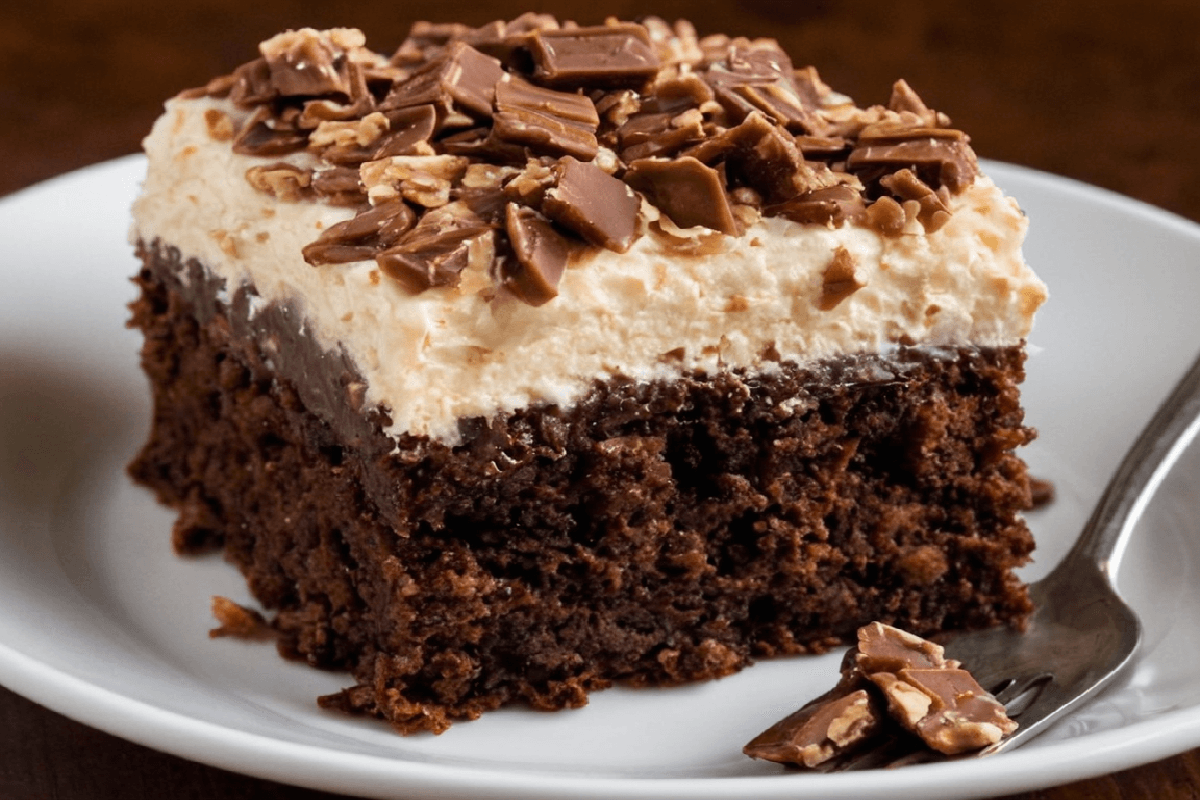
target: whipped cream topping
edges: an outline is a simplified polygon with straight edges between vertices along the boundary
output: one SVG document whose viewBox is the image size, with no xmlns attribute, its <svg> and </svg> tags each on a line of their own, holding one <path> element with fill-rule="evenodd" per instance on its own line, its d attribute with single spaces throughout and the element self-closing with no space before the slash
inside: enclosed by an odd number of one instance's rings
<svg viewBox="0 0 1200 800">
<path fill-rule="evenodd" d="M 886 352 L 898 344 L 1009 346 L 1023 343 L 1048 292 L 1020 254 L 1027 223 L 1018 205 L 983 175 L 949 200 L 950 218 L 931 234 L 913 217 L 898 236 L 885 236 L 866 226 L 825 227 L 763 216 L 736 237 L 693 228 L 676 236 L 643 235 L 624 254 L 593 248 L 574 259 L 563 276 L 555 299 L 537 308 L 498 295 L 482 269 L 467 269 L 459 286 L 413 294 L 383 276 L 374 260 L 314 267 L 305 262 L 300 250 L 330 226 L 354 216 L 354 210 L 316 202 L 286 202 L 256 191 L 244 177 L 248 169 L 281 160 L 236 154 L 210 133 L 204 112 L 215 109 L 235 117 L 241 114 L 226 99 L 172 99 L 145 142 L 150 167 L 135 209 L 132 238 L 174 245 L 225 280 L 228 291 L 251 283 L 264 303 L 286 304 L 303 312 L 307 333 L 328 350 L 344 350 L 367 382 L 366 403 L 388 411 L 391 435 L 421 435 L 454 443 L 460 418 L 491 415 L 539 403 L 571 404 L 587 393 L 593 380 L 622 375 L 641 380 L 677 377 L 687 371 L 773 370 L 779 360 L 806 363 L 845 354 Z M 827 279 L 836 259 L 838 270 L 852 269 L 852 290 L 830 307 Z M 314 157 L 301 153 L 283 159 L 305 168 L 317 166 Z"/>
</svg>

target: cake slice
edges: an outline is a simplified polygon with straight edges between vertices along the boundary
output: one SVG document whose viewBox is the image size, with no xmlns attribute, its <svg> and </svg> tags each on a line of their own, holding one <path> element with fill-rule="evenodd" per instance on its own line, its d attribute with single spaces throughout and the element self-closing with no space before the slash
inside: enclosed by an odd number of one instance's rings
<svg viewBox="0 0 1200 800">
<path fill-rule="evenodd" d="M 1031 606 L 1014 572 L 1033 548 L 1020 512 L 1030 501 L 1025 467 L 1014 451 L 1031 439 L 1019 402 L 1025 340 L 1046 290 L 1020 256 L 1026 222 L 1017 205 L 980 172 L 966 136 L 899 81 L 887 106 L 858 107 L 768 41 L 697 36 L 690 25 L 656 20 L 579 28 L 534 14 L 477 28 L 419 23 L 394 55 L 372 53 L 358 30 L 290 31 L 262 43 L 260 58 L 170 102 L 145 143 L 149 166 L 131 234 L 143 264 L 131 323 L 145 332 L 142 362 L 154 393 L 153 430 L 129 472 L 179 513 L 173 541 L 181 553 L 221 547 L 272 617 L 285 654 L 352 673 L 355 684 L 323 705 L 381 716 L 402 732 L 436 730 L 512 701 L 546 709 L 576 706 L 610 683 L 665 684 L 723 676 L 770 655 L 825 651 L 875 619 L 919 633 L 1023 622 Z"/>
</svg>

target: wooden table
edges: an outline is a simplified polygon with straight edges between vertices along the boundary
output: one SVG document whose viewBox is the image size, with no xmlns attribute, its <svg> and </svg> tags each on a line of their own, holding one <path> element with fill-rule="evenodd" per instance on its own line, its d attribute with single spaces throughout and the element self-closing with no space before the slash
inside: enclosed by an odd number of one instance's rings
<svg viewBox="0 0 1200 800">
<path fill-rule="evenodd" d="M 985 157 L 1020 163 L 1115 190 L 1200 221 L 1200 5 L 1190 0 L 1072 0 L 1055 3 L 1026 0 L 954 2 L 874 4 L 815 0 L 717 0 L 701 3 L 678 0 L 610 0 L 605 5 L 563 1 L 533 3 L 531 7 L 586 21 L 599 21 L 592 8 L 626 18 L 644 14 L 697 18 L 701 31 L 779 37 L 798 63 L 816 63 L 827 81 L 862 102 L 884 102 L 893 79 L 904 75 L 930 104 L 949 113 Z M 41 0 L 0 6 L 1 195 L 81 166 L 135 151 L 166 96 L 228 70 L 252 56 L 256 42 L 286 27 L 357 26 L 365 30 L 375 50 L 391 50 L 414 18 L 445 19 L 444 4 L 430 0 L 372 4 L 330 0 L 318 5 L 296 0 Z M 82 800 L 157 798 L 317 798 L 331 795 L 266 783 L 167 756 L 89 729 L 0 689 L 0 798 Z M 1200 749 L 1155 764 L 1097 779 L 1020 796 L 1048 800 L 1200 797 Z M 476 24 L 525 11 L 529 4 L 459 2 L 456 18 Z"/>
</svg>

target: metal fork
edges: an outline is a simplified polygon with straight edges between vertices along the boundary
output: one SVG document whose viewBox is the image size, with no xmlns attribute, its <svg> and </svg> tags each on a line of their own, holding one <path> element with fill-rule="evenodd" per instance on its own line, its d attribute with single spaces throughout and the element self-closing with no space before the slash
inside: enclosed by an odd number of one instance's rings
<svg viewBox="0 0 1200 800">
<path fill-rule="evenodd" d="M 1152 418 L 1118 468 L 1074 546 L 1050 574 L 1029 587 L 1035 610 L 1024 633 L 1005 627 L 957 635 L 946 644 L 946 656 L 961 661 L 981 685 L 992 690 L 1021 726 L 1013 735 L 983 751 L 984 755 L 1015 748 L 1045 731 L 1051 724 L 1092 698 L 1130 662 L 1139 642 L 1142 629 L 1135 613 L 1117 593 L 1114 580 L 1129 537 L 1148 502 L 1200 429 L 1200 360 L 1199 356 Z"/>
<path fill-rule="evenodd" d="M 1141 627 L 1135 612 L 1117 595 L 1115 577 L 1130 534 L 1149 500 L 1200 429 L 1200 360 L 1199 356 L 1148 424 L 1118 468 L 1074 546 L 1052 572 L 1029 588 L 1035 610 L 1025 632 L 1003 627 L 954 635 L 944 642 L 947 658 L 959 659 L 983 687 L 991 690 L 1021 726 L 1012 736 L 969 757 L 992 754 L 1017 747 L 1045 731 L 1051 724 L 1092 698 L 1130 662 L 1140 640 Z M 895 739 L 833 768 L 855 770 L 929 761 L 939 756 Z"/>
</svg>

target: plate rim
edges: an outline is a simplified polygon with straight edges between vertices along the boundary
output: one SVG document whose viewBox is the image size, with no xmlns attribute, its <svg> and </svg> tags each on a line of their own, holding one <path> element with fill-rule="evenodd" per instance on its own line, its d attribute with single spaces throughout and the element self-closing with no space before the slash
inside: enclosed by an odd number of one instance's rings
<svg viewBox="0 0 1200 800">
<path fill-rule="evenodd" d="M 878 781 L 879 773 L 845 773 L 838 775 L 799 775 L 774 772 L 751 776 L 667 777 L 660 778 L 571 775 L 456 763 L 422 762 L 287 741 L 192 717 L 89 682 L 0 642 L 0 684 L 64 716 L 153 749 L 256 777 L 335 792 L 353 791 L 383 797 L 435 789 L 442 798 L 448 790 L 470 798 L 507 797 L 516 791 L 529 798 L 666 798 L 684 795 L 702 800 L 748 796 L 767 798 L 819 797 L 859 797 Z M 1108 773 L 1187 750 L 1200 743 L 1200 707 L 1199 703 L 1127 725 L 985 760 L 915 766 L 885 775 L 889 795 L 954 796 L 987 796 L 1031 789 Z M 1018 165 L 981 160 L 985 172 L 1003 187 L 1011 176 L 1052 194 L 1104 205 L 1200 242 L 1200 224 L 1150 204 L 1083 182 Z M 146 157 L 133 154 L 83 167 L 0 197 L 0 213 L 46 194 L 67 190 L 81 181 L 139 179 Z M 1079 750 L 1086 740 L 1088 757 L 1056 758 Z"/>
</svg>

